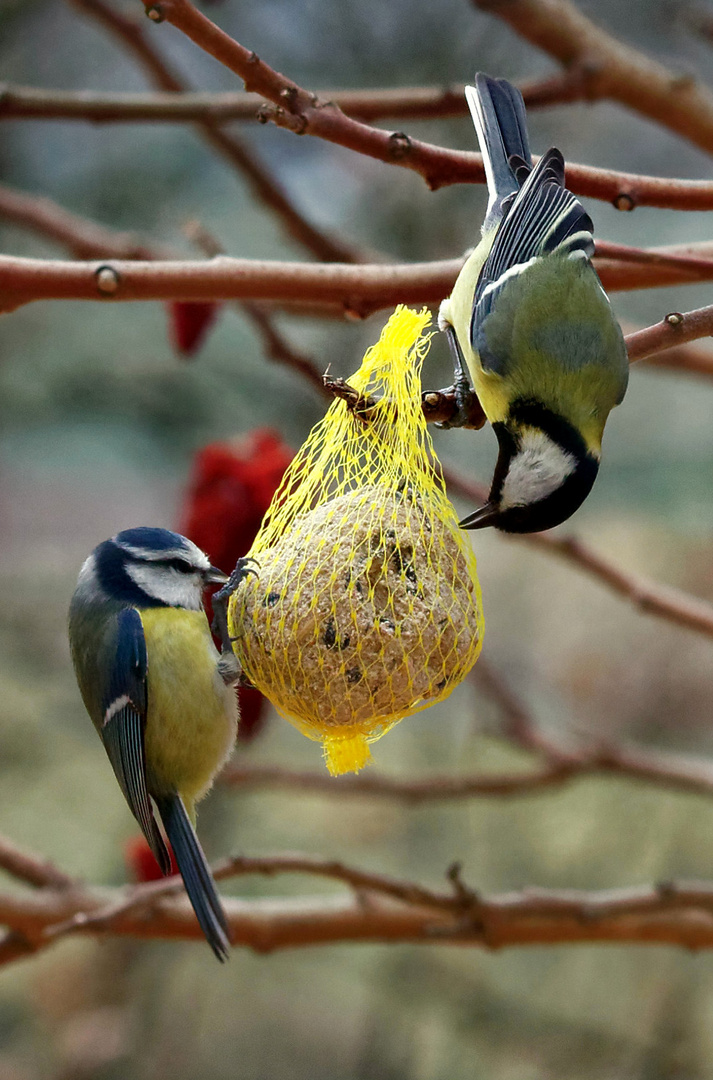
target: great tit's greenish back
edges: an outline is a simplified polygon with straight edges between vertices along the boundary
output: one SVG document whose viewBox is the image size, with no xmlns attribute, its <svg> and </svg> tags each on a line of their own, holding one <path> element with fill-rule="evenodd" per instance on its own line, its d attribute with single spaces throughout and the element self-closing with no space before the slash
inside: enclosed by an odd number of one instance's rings
<svg viewBox="0 0 713 1080">
<path fill-rule="evenodd" d="M 493 525 L 506 531 L 538 531 L 566 520 L 586 498 L 597 475 L 603 429 L 610 410 L 623 399 L 628 379 L 628 362 L 623 337 L 590 259 L 594 250 L 591 218 L 565 184 L 564 160 L 558 150 L 551 148 L 533 168 L 528 145 L 524 106 L 520 92 L 504 81 L 478 74 L 475 87 L 465 88 L 484 160 L 490 197 L 481 242 L 464 264 L 450 297 L 440 306 L 439 327 L 446 331 L 455 360 L 457 381 L 465 363 L 477 397 L 498 438 L 500 451 L 487 505 L 460 523 L 469 529 Z"/>
</svg>

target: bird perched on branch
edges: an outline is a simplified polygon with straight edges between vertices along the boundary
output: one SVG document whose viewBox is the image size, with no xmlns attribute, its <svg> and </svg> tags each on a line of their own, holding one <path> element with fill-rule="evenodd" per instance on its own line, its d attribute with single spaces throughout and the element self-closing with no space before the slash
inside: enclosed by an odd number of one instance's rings
<svg viewBox="0 0 713 1080">
<path fill-rule="evenodd" d="M 69 636 L 74 666 L 83 701 L 99 733 L 123 793 L 164 875 L 172 873 L 169 851 L 153 814 L 155 804 L 202 931 L 219 960 L 227 959 L 229 947 L 227 925 L 212 876 L 194 830 L 196 803 L 204 796 L 230 752 L 236 737 L 237 705 L 233 687 L 240 671 L 226 632 L 222 636 L 222 653 L 215 648 L 202 604 L 203 589 L 211 582 L 225 583 L 227 578 L 190 539 L 164 529 L 142 527 L 125 530 L 97 546 L 82 566 L 69 611 Z M 250 572 L 242 563 L 233 575 Z"/>
<path fill-rule="evenodd" d="M 470 388 L 463 361 L 470 373 L 476 395 L 498 438 L 499 454 L 487 503 L 460 523 L 463 528 L 474 529 L 492 525 L 503 531 L 521 533 L 548 529 L 567 519 L 588 496 L 598 472 L 603 430 L 609 411 L 623 399 L 628 379 L 628 362 L 623 336 L 591 262 L 594 246 L 591 220 L 575 196 L 566 189 L 563 155 L 555 148 L 548 150 L 533 168 L 522 94 L 507 81 L 477 74 L 474 86 L 465 90 L 484 161 L 489 199 L 480 242 L 463 266 L 450 297 L 441 304 L 438 326 L 447 333 L 454 362 L 457 398 L 463 403 Z"/>
</svg>

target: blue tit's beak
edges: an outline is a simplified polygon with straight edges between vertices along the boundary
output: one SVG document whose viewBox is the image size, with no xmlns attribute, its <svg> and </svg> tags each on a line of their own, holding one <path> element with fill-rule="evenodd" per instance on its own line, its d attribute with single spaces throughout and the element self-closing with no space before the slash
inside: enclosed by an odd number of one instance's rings
<svg viewBox="0 0 713 1080">
<path fill-rule="evenodd" d="M 228 575 L 215 566 L 210 566 L 208 570 L 204 572 L 203 578 L 206 584 L 225 584 L 228 580 Z"/>
<path fill-rule="evenodd" d="M 499 515 L 499 507 L 489 501 L 476 511 L 459 522 L 459 527 L 463 529 L 472 530 L 479 529 L 494 525 Z"/>
</svg>

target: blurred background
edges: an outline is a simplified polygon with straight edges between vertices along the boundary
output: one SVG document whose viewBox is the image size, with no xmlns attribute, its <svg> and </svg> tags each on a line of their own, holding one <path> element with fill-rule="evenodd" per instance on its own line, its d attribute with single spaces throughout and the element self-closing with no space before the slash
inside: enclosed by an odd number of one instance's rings
<svg viewBox="0 0 713 1080">
<path fill-rule="evenodd" d="M 0 1080 L 45 1078 L 258 1080 L 544 1080 L 551 1077 L 713 1079 L 713 957 L 659 947 L 516 948 L 498 954 L 440 946 L 341 946 L 257 956 L 240 950 L 221 968 L 204 944 L 75 939 L 0 971 Z M 251 324 L 233 306 L 223 309 L 195 360 L 178 358 L 163 304 L 33 304 L 0 321 L 0 825 L 3 835 L 95 883 L 122 884 L 133 875 L 124 852 L 133 824 L 74 683 L 65 632 L 66 610 L 80 564 L 94 545 L 121 528 L 142 524 L 183 527 L 192 458 L 202 446 L 268 425 L 294 450 L 323 412 L 323 400 L 295 373 L 268 361 Z M 534 796 L 409 807 L 391 801 L 217 788 L 201 809 L 200 831 L 209 856 L 302 850 L 437 886 L 451 861 L 461 860 L 468 884 L 485 891 L 536 886 L 602 888 L 713 875 L 713 800 L 599 777 Z M 711 641 L 641 614 L 591 580 L 534 550 L 486 532 L 474 534 L 487 619 L 484 656 L 529 705 L 544 728 L 562 739 L 602 736 L 706 756 L 713 754 Z M 305 259 L 234 171 L 207 149 L 191 126 L 2 121 L 0 180 L 105 224 L 196 256 L 182 229 L 196 219 L 236 257 Z M 589 501 L 565 528 L 627 568 L 713 600 L 713 386 L 692 376 L 636 366 L 627 399 L 608 421 L 603 468 Z M 466 0 L 321 0 L 205 1 L 205 11 L 273 66 L 313 90 L 469 81 L 477 68 L 519 81 L 553 72 L 552 63 Z M 460 186 L 429 193 L 419 176 L 268 125 L 238 129 L 311 222 L 395 260 L 454 258 L 474 243 L 485 203 L 483 187 Z M 0 70 L 4 81 L 65 89 L 140 90 L 144 75 L 101 26 L 60 0 L 0 0 Z M 494 703 L 467 682 L 447 702 L 403 722 L 374 748 L 374 771 L 399 777 L 509 769 L 528 760 L 504 740 Z M 710 178 L 710 160 L 690 144 L 610 103 L 552 108 L 531 113 L 531 141 L 537 153 L 554 143 L 573 161 L 662 176 Z M 689 32 L 670 0 L 588 0 L 583 9 L 608 30 L 680 71 L 713 83 L 713 46 Z M 358 323 L 279 317 L 284 334 L 322 369 L 347 377 L 386 321 L 382 314 Z M 645 246 L 710 238 L 709 215 L 644 209 L 628 214 L 588 202 L 599 238 Z M 272 714 L 256 737 L 237 748 L 241 760 L 320 770 L 320 749 Z M 238 89 L 237 80 L 173 30 L 145 24 L 151 39 L 192 87 Z M 620 318 L 634 326 L 711 302 L 710 285 L 614 295 Z M 495 438 L 487 432 L 432 432 L 442 459 L 487 484 L 495 457 Z M 226 894 L 253 896 L 334 892 L 334 884 L 285 877 L 226 881 Z M 408 133 L 452 148 L 476 148 L 466 118 L 403 124 Z M 52 242 L 0 221 L 1 250 L 27 256 L 62 256 Z M 430 387 L 450 381 L 446 342 L 434 341 L 424 378 Z M 140 0 L 110 0 L 115 10 L 139 12 Z"/>
</svg>

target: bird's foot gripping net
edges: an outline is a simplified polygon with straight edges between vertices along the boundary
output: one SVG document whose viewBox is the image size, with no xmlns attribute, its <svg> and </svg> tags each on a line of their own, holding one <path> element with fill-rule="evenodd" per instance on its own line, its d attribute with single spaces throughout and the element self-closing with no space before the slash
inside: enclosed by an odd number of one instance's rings
<svg viewBox="0 0 713 1080">
<path fill-rule="evenodd" d="M 421 408 L 420 370 L 429 345 L 428 314 L 399 307 L 348 385 L 356 391 L 355 400 L 336 399 L 321 422 L 315 426 L 285 475 L 249 553 L 259 564 L 259 575 L 245 579 L 230 600 L 229 631 L 244 672 L 285 717 L 309 737 L 322 742 L 328 768 L 333 775 L 360 769 L 370 759 L 370 744 L 401 718 L 447 697 L 475 663 L 481 647 L 483 630 L 480 592 L 473 552 L 449 501 Z"/>
</svg>

